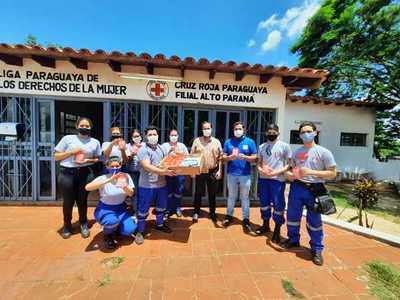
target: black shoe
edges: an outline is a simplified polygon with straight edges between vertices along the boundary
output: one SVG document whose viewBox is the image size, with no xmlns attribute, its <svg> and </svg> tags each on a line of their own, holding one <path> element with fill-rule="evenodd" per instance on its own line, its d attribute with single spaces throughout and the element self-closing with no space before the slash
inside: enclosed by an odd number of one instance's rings
<svg viewBox="0 0 400 300">
<path fill-rule="evenodd" d="M 69 226 L 65 225 L 63 229 L 62 234 L 63 239 L 67 239 L 71 237 L 72 233 L 72 229 L 71 226 Z"/>
<path fill-rule="evenodd" d="M 278 245 L 281 241 L 281 239 L 280 232 L 281 226 L 280 224 L 276 224 L 274 230 L 271 241 L 277 243 Z"/>
<path fill-rule="evenodd" d="M 228 227 L 232 222 L 232 216 L 226 215 L 222 223 L 222 224 L 224 227 Z"/>
<path fill-rule="evenodd" d="M 214 212 L 210 212 L 209 216 L 210 218 L 214 223 L 218 221 L 217 220 L 216 213 Z"/>
<path fill-rule="evenodd" d="M 160 226 L 155 226 L 155 229 L 161 231 L 165 233 L 172 233 L 172 230 L 165 224 L 164 224 Z"/>
<path fill-rule="evenodd" d="M 270 231 L 269 221 L 264 220 L 262 225 L 254 232 L 258 235 L 260 235 L 270 232 L 271 230 Z"/>
<path fill-rule="evenodd" d="M 142 234 L 143 233 L 137 232 L 135 235 L 135 243 L 138 245 L 140 245 L 144 243 L 144 238 Z"/>
<path fill-rule="evenodd" d="M 115 249 L 116 247 L 116 243 L 113 238 L 112 235 L 106 234 L 108 235 L 104 235 L 104 243 L 106 248 L 112 250 L 110 249 Z"/>
<path fill-rule="evenodd" d="M 85 224 L 81 224 L 80 228 L 81 230 L 81 234 L 82 238 L 86 239 L 87 238 L 90 236 L 90 233 L 87 223 L 83 223 Z"/>
<path fill-rule="evenodd" d="M 251 228 L 249 219 L 243 219 L 243 224 L 242 222 L 243 230 L 247 232 L 251 232 L 252 230 L 252 228 Z"/>
<path fill-rule="evenodd" d="M 291 249 L 300 247 L 300 244 L 298 242 L 296 243 L 293 242 L 289 239 L 285 240 L 281 245 L 283 248 L 287 249 Z"/>
<path fill-rule="evenodd" d="M 318 266 L 322 266 L 323 264 L 323 259 L 322 254 L 323 253 L 319 252 L 312 251 L 312 260 L 314 264 Z"/>
</svg>

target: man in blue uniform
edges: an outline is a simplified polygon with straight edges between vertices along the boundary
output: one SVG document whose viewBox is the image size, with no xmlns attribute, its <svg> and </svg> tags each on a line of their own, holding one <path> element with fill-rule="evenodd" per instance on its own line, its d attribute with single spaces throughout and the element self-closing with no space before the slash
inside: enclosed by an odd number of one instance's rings
<svg viewBox="0 0 400 300">
<path fill-rule="evenodd" d="M 242 209 L 243 221 L 243 226 L 244 230 L 251 231 L 249 219 L 249 195 L 251 184 L 251 176 L 250 178 L 251 169 L 250 162 L 255 161 L 257 157 L 256 154 L 257 152 L 255 143 L 252 139 L 245 136 L 243 123 L 239 121 L 233 125 L 234 137 L 226 141 L 224 145 L 224 153 L 223 160 L 228 161 L 227 176 L 228 193 L 227 210 L 227 214 L 222 224 L 226 227 L 231 223 L 234 211 L 235 203 L 238 196 L 240 197 Z"/>
<path fill-rule="evenodd" d="M 151 203 L 155 201 L 156 221 L 155 229 L 162 231 L 166 233 L 171 233 L 171 229 L 164 224 L 164 216 L 167 207 L 168 193 L 165 176 L 173 176 L 177 175 L 170 169 L 163 169 L 159 167 L 160 162 L 166 155 L 166 154 L 162 147 L 158 143 L 158 130 L 155 126 L 150 126 L 145 129 L 146 140 L 146 144 L 141 147 L 137 155 L 142 168 L 140 170 L 138 200 L 138 211 L 137 215 L 138 221 L 138 226 L 135 241 L 138 244 L 142 244 L 144 240 L 143 235 L 145 228 L 145 221 L 148 216 Z"/>
<path fill-rule="evenodd" d="M 263 220 L 263 224 L 256 230 L 256 234 L 260 235 L 270 231 L 269 221 L 271 217 L 271 210 L 274 209 L 272 216 L 275 226 L 272 238 L 272 242 L 280 243 L 280 231 L 281 227 L 285 222 L 284 214 L 285 210 L 285 199 L 284 195 L 285 189 L 285 178 L 284 173 L 289 169 L 289 159 L 291 159 L 291 150 L 288 144 L 278 139 L 279 133 L 279 127 L 275 124 L 269 124 L 266 129 L 267 142 L 260 145 L 258 153 L 258 164 L 257 168 L 259 173 L 258 189 L 260 196 L 260 206 L 261 216 Z"/>
<path fill-rule="evenodd" d="M 329 150 L 316 144 L 314 140 L 317 135 L 316 127 L 314 123 L 310 122 L 303 122 L 299 127 L 299 133 L 304 145 L 295 151 L 292 158 L 293 164 L 291 171 L 287 172 L 288 178 L 293 181 L 290 188 L 287 216 L 288 239 L 283 243 L 283 247 L 288 248 L 299 247 L 300 235 L 300 224 L 302 215 L 303 207 L 307 206 L 307 229 L 311 239 L 310 243 L 313 262 L 317 265 L 323 265 L 323 259 L 322 255 L 323 245 L 323 227 L 321 218 L 321 214 L 313 210 L 315 202 L 315 197 L 310 189 L 314 186 L 323 184 L 328 179 L 332 179 L 336 177 L 336 163 L 332 154 Z"/>
</svg>

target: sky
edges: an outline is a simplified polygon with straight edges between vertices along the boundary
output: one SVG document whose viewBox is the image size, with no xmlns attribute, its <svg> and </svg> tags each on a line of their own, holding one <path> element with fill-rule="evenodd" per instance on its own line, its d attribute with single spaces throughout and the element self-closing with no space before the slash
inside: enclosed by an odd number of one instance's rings
<svg viewBox="0 0 400 300">
<path fill-rule="evenodd" d="M 238 63 L 246 62 L 252 64 L 296 66 L 298 58 L 289 51 L 290 47 L 300 35 L 308 20 L 319 8 L 320 0 L 204 0 L 200 1 L 180 0 L 158 1 L 112 0 L 34 0 L 1 0 L 0 21 L 0 43 L 23 43 L 29 34 L 36 36 L 39 43 L 45 46 L 50 43 L 73 48 L 103 49 L 107 51 L 133 52 L 137 54 L 144 52 L 154 55 L 160 52 L 166 56 L 177 55 L 182 58 L 190 56 L 197 59 L 204 57 L 211 61 L 217 59 L 224 62 L 232 60 Z"/>
</svg>

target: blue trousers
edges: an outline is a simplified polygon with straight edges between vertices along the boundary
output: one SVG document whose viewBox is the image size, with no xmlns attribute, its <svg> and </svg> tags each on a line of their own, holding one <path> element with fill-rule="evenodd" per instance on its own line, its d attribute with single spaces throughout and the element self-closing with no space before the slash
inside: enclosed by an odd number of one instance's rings
<svg viewBox="0 0 400 300">
<path fill-rule="evenodd" d="M 168 200 L 167 209 L 169 213 L 173 213 L 179 208 L 181 208 L 181 201 L 184 190 L 184 187 L 185 177 L 181 175 L 182 176 L 177 176 L 171 177 L 167 176 L 166 178 L 168 190 Z"/>
<path fill-rule="evenodd" d="M 137 213 L 138 223 L 138 231 L 144 234 L 145 226 L 145 222 L 149 214 L 149 208 L 154 200 L 155 205 L 156 215 L 156 225 L 161 226 L 164 221 L 164 216 L 166 209 L 168 197 L 168 190 L 166 186 L 159 188 L 150 188 L 138 187 L 138 209 Z"/>
<path fill-rule="evenodd" d="M 258 189 L 260 197 L 260 208 L 261 216 L 263 220 L 267 221 L 271 218 L 271 214 L 272 206 L 274 209 L 272 217 L 275 223 L 280 225 L 285 223 L 284 213 L 285 209 L 285 200 L 284 196 L 285 188 L 285 183 L 278 180 L 272 179 L 268 179 L 260 178 L 258 181 Z"/>
<path fill-rule="evenodd" d="M 106 234 L 111 234 L 115 232 L 119 225 L 119 230 L 122 235 L 129 236 L 136 230 L 137 225 L 133 220 L 131 216 L 127 211 L 125 202 L 117 205 L 109 205 L 99 201 L 99 202 L 94 212 L 94 216 L 96 220 L 99 224 L 103 226 L 103 232 Z"/>
<path fill-rule="evenodd" d="M 250 209 L 249 194 L 251 186 L 251 180 L 250 176 L 237 176 L 229 174 L 228 173 L 227 178 L 228 195 L 227 204 L 227 215 L 232 216 L 234 213 L 235 203 L 238 197 L 240 197 L 241 204 L 242 210 L 242 215 L 243 219 L 249 219 L 250 215 Z"/>
<path fill-rule="evenodd" d="M 313 206 L 315 198 L 309 190 L 301 183 L 293 182 L 291 184 L 288 203 L 287 219 L 288 237 L 293 242 L 300 242 L 300 224 L 302 216 L 303 208 L 305 206 L 307 207 L 307 214 L 306 219 L 307 230 L 311 239 L 310 242 L 311 249 L 316 252 L 322 252 L 324 246 L 322 245 L 323 237 L 323 227 L 320 213 L 314 212 L 308 208 Z"/>
</svg>

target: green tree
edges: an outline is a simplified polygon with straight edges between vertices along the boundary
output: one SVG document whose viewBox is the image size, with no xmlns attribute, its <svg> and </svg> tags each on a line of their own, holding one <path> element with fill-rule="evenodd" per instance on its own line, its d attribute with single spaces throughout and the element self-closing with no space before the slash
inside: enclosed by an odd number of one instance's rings
<svg viewBox="0 0 400 300">
<path fill-rule="evenodd" d="M 400 103 L 400 1 L 380 0 L 324 0 L 320 8 L 310 20 L 302 34 L 292 47 L 290 51 L 300 56 L 299 63 L 301 67 L 327 68 L 332 74 L 321 88 L 315 91 L 309 91 L 309 94 L 334 98 L 368 99 L 378 102 Z M 393 111 L 378 114 L 378 119 L 376 135 L 379 148 L 386 147 L 398 146 L 400 113 Z M 397 124 L 397 131 L 393 134 L 391 123 Z"/>
<path fill-rule="evenodd" d="M 29 34 L 26 39 L 24 43 L 24 44 L 32 47 L 33 46 L 40 46 L 40 45 L 37 40 L 36 36 L 35 36 L 31 34 Z"/>
</svg>

